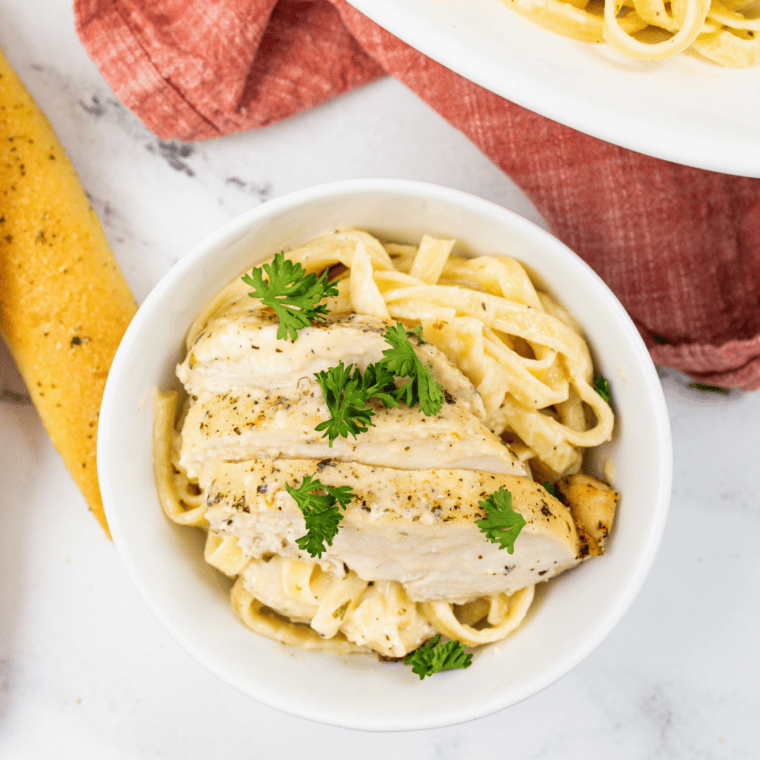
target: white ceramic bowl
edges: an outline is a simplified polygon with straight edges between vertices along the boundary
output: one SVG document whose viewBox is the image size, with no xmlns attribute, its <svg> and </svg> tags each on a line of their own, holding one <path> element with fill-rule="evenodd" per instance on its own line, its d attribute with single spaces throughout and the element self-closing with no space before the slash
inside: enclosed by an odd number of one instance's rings
<svg viewBox="0 0 760 760">
<path fill-rule="evenodd" d="M 760 177 L 760 66 L 744 70 L 725 69 L 687 52 L 666 61 L 644 62 L 626 59 L 604 44 L 583 43 L 554 34 L 517 15 L 498 0 L 348 0 L 356 9 L 413 47 L 466 78 L 519 105 L 582 132 L 641 153 L 690 166 L 743 176 Z"/>
<path fill-rule="evenodd" d="M 190 654 L 224 680 L 259 701 L 292 714 L 330 724 L 367 730 L 402 730 L 452 725 L 500 710 L 536 693 L 570 671 L 602 641 L 633 601 L 651 565 L 662 534 L 670 495 L 671 443 L 667 413 L 656 372 L 635 327 L 615 297 L 590 268 L 560 242 L 524 218 L 497 205 L 459 191 L 417 182 L 383 179 L 346 181 L 319 186 L 266 202 L 227 224 L 188 253 L 154 288 L 134 318 L 115 357 L 103 399 L 98 447 L 99 477 L 108 520 L 118 552 L 140 594 L 161 623 Z M 542 590 L 526 623 L 508 640 L 479 651 L 471 668 L 439 674 L 421 681 L 403 664 L 381 663 L 368 656 L 341 657 L 286 648 L 247 630 L 227 602 L 228 580 L 203 561 L 201 532 L 169 523 L 159 506 L 153 477 L 151 393 L 171 385 L 187 329 L 203 305 L 226 283 L 261 259 L 337 226 L 359 226 L 390 240 L 417 242 L 423 233 L 457 238 L 469 252 L 513 255 L 585 325 L 599 370 L 609 378 L 619 420 L 614 439 L 597 453 L 597 459 L 610 458 L 622 499 L 609 552 L 551 582 Z"/>
</svg>

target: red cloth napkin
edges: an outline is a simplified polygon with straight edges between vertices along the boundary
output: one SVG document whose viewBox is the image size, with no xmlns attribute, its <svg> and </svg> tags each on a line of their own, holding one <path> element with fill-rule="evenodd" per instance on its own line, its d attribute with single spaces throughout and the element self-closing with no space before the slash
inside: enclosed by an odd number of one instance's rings
<svg viewBox="0 0 760 760">
<path fill-rule="evenodd" d="M 399 41 L 341 0 L 73 0 L 79 38 L 118 97 L 160 138 L 193 141 L 260 127 L 294 115 L 388 73 L 397 78 L 470 139 L 525 192 L 559 238 L 585 259 L 615 291 L 642 333 L 655 362 L 684 371 L 701 382 L 751 390 L 760 388 L 760 181 L 697 170 L 640 155 L 587 136 L 528 111 L 469 82 Z"/>
</svg>

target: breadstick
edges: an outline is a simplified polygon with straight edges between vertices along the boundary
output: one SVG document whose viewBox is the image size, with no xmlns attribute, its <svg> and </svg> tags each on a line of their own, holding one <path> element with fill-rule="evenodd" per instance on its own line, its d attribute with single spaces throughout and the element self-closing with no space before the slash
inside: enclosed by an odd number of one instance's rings
<svg viewBox="0 0 760 760">
<path fill-rule="evenodd" d="M 10 350 L 51 439 L 97 519 L 109 535 L 97 479 L 96 446 L 99 409 L 106 378 L 118 344 L 137 307 L 71 163 L 46 118 L 0 51 L 0 331 Z"/>
</svg>

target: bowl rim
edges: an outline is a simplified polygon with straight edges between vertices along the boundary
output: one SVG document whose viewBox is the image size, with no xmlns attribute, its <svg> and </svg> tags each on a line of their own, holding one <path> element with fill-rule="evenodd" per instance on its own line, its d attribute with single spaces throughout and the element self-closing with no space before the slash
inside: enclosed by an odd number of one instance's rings
<svg viewBox="0 0 760 760">
<path fill-rule="evenodd" d="M 235 217 L 209 234 L 173 265 L 150 292 L 130 324 L 114 357 L 103 395 L 97 446 L 98 470 L 106 516 L 117 552 L 141 599 L 166 631 L 194 659 L 226 683 L 261 703 L 289 714 L 325 724 L 371 731 L 402 731 L 450 726 L 483 717 L 515 704 L 537 693 L 566 675 L 595 650 L 624 615 L 639 592 L 652 566 L 663 536 L 668 511 L 672 480 L 672 443 L 668 413 L 658 376 L 644 343 L 630 318 L 614 294 L 587 264 L 556 238 L 528 219 L 494 202 L 454 188 L 420 181 L 383 178 L 333 181 L 306 188 L 267 201 Z M 441 199 L 469 210 L 487 209 L 503 217 L 508 224 L 530 230 L 532 234 L 565 248 L 606 297 L 628 334 L 632 349 L 642 363 L 657 429 L 659 477 L 656 499 L 658 504 L 643 551 L 627 578 L 625 590 L 609 608 L 592 635 L 562 659 L 540 679 L 507 697 L 493 698 L 487 706 L 443 708 L 438 721 L 415 722 L 414 716 L 391 724 L 368 717 L 346 721 L 325 710 L 295 706 L 285 700 L 272 700 L 233 673 L 220 668 L 205 652 L 196 648 L 174 624 L 154 598 L 149 585 L 136 564 L 124 535 L 115 489 L 108 467 L 110 458 L 115 453 L 116 443 L 112 432 L 113 418 L 120 403 L 120 384 L 129 370 L 129 355 L 152 319 L 154 310 L 186 272 L 255 223 L 315 202 L 363 193 L 411 196 L 427 199 Z"/>
</svg>

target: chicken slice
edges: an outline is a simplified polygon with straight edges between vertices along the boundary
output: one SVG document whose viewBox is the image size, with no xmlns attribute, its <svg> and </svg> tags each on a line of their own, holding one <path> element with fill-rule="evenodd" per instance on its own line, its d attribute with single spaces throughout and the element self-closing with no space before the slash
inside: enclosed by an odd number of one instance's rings
<svg viewBox="0 0 760 760">
<path fill-rule="evenodd" d="M 576 473 L 560 479 L 556 485 L 563 501 L 568 507 L 577 525 L 582 542 L 586 545 L 588 554 L 594 556 L 603 554 L 607 538 L 611 530 L 619 497 L 619 493 L 603 482 L 592 476 L 582 473 Z"/>
<path fill-rule="evenodd" d="M 569 510 L 538 484 L 525 477 L 491 474 L 459 469 L 402 470 L 347 462 L 261 459 L 256 461 L 218 464 L 207 492 L 207 518 L 213 532 L 236 537 L 241 550 L 255 558 L 276 554 L 310 560 L 298 547 L 295 541 L 306 532 L 303 517 L 292 497 L 285 491 L 285 483 L 297 486 L 305 475 L 316 473 L 323 486 L 351 486 L 356 497 L 347 506 L 339 531 L 321 559 L 324 569 L 348 567 L 364 580 L 401 582 L 412 601 L 444 600 L 461 603 L 489 594 L 510 593 L 550 578 L 580 562 L 578 535 Z M 527 521 L 515 542 L 513 555 L 487 539 L 474 521 L 485 515 L 478 503 L 502 486 L 512 494 L 512 505 Z"/>
<path fill-rule="evenodd" d="M 438 414 L 428 418 L 416 407 L 385 408 L 379 403 L 374 405 L 373 426 L 355 438 L 336 438 L 331 445 L 315 427 L 330 416 L 320 387 L 313 379 L 303 378 L 297 386 L 269 391 L 251 389 L 247 391 L 204 394 L 190 405 L 183 424 L 180 463 L 191 478 L 199 477 L 205 463 L 219 461 L 241 461 L 257 458 L 287 458 L 352 460 L 365 464 L 410 469 L 423 469 L 437 467 L 476 469 L 495 473 L 526 474 L 525 467 L 501 440 L 467 409 L 466 403 L 449 396 Z"/>
<path fill-rule="evenodd" d="M 295 386 L 301 378 L 310 377 L 343 361 L 344 365 L 352 364 L 364 371 L 368 364 L 379 361 L 389 346 L 382 335 L 389 324 L 375 317 L 354 314 L 328 317 L 324 324 L 317 323 L 301 330 L 296 341 L 277 339 L 279 321 L 271 310 L 252 307 L 244 311 L 218 317 L 209 322 L 177 369 L 177 375 L 190 395 L 212 392 L 241 391 L 253 388 L 277 389 Z M 433 375 L 446 392 L 465 403 L 468 411 L 485 420 L 483 403 L 473 384 L 440 350 L 412 335 L 410 339 L 422 362 L 431 366 Z"/>
</svg>

